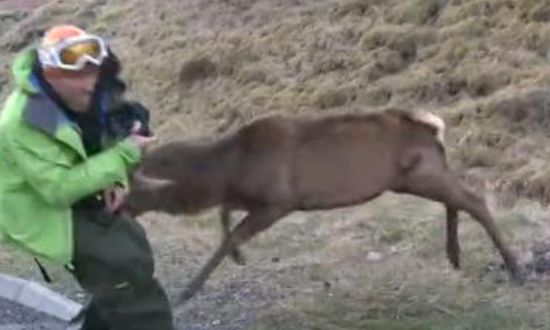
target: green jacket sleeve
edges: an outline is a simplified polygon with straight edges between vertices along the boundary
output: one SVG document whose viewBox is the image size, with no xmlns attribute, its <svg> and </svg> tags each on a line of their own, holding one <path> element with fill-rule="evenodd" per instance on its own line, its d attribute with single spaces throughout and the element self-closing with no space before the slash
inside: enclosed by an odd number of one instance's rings
<svg viewBox="0 0 550 330">
<path fill-rule="evenodd" d="M 54 155 L 50 155 L 29 144 L 24 144 L 16 139 L 12 139 L 9 145 L 15 162 L 30 184 L 48 203 L 67 207 L 84 197 L 102 190 L 118 182 L 126 182 L 126 173 L 130 168 L 138 163 L 140 156 L 140 150 L 133 142 L 126 140 L 120 142 L 110 148 L 87 159 L 76 165 L 70 166 L 56 160 Z"/>
</svg>

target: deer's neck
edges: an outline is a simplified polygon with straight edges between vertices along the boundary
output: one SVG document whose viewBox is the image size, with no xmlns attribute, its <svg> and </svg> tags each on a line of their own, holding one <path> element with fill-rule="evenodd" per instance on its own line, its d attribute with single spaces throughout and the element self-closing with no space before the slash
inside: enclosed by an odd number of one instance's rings
<svg viewBox="0 0 550 330">
<path fill-rule="evenodd" d="M 212 207 L 219 205 L 224 202 L 231 169 L 231 149 L 226 142 L 222 140 L 209 144 L 192 146 L 188 153 L 188 157 L 185 164 L 182 164 L 181 174 L 182 176 L 180 193 L 182 198 L 182 205 L 187 213 L 194 213 Z"/>
</svg>

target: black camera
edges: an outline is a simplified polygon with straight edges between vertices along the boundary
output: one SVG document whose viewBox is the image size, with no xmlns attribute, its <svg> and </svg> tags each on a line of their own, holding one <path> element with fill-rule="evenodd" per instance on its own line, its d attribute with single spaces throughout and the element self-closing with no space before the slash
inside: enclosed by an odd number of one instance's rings
<svg viewBox="0 0 550 330">
<path fill-rule="evenodd" d="M 149 122 L 150 118 L 149 111 L 144 105 L 139 102 L 133 101 L 124 101 L 109 113 L 109 127 L 114 136 L 123 138 L 130 135 L 135 122 L 138 121 L 141 123 L 139 134 L 145 136 L 151 136 L 152 134 Z"/>
</svg>

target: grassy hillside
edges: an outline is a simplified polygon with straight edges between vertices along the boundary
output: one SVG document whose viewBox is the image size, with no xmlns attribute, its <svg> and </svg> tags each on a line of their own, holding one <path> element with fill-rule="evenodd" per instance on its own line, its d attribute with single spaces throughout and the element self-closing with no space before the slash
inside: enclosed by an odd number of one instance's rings
<svg viewBox="0 0 550 330">
<path fill-rule="evenodd" d="M 154 126 L 162 141 L 214 134 L 266 113 L 365 112 L 392 106 L 430 110 L 444 117 L 448 127 L 446 140 L 452 164 L 489 191 L 507 240 L 527 263 L 550 239 L 548 211 L 536 203 L 546 204 L 550 197 L 550 133 L 550 68 L 550 1 L 542 0 L 78 0 L 56 0 L 27 13 L 0 7 L 0 97 L 3 101 L 8 90 L 7 67 L 14 54 L 34 40 L 47 27 L 57 22 L 72 22 L 107 37 L 125 64 L 124 75 L 130 83 L 132 96 L 145 102 L 153 112 Z M 525 288 L 510 286 L 497 265 L 501 262 L 480 227 L 467 220 L 461 226 L 465 271 L 451 272 L 444 257 L 444 211 L 440 206 L 412 198 L 391 195 L 367 206 L 322 213 L 298 214 L 280 223 L 245 247 L 250 262 L 244 269 L 227 262 L 214 274 L 204 293 L 176 312 L 183 329 L 550 329 L 550 284 L 547 277 L 535 274 Z M 143 218 L 158 254 L 159 276 L 175 295 L 214 249 L 219 233 L 214 213 L 174 220 L 154 213 Z M 0 265 L 30 277 L 33 271 L 22 266 L 19 255 L 0 253 Z M 382 261 L 371 261 L 372 252 L 383 254 Z M 58 289 L 78 292 L 62 285 Z"/>
<path fill-rule="evenodd" d="M 547 65 L 550 42 L 550 15 L 547 1 L 509 0 L 474 0 L 466 1 L 424 0 L 269 1 L 265 0 L 208 1 L 144 0 L 118 1 L 95 0 L 78 1 L 52 1 L 12 28 L 5 27 L 0 42 L 2 58 L 8 60 L 12 52 L 20 49 L 52 23 L 70 21 L 107 36 L 126 63 L 126 73 L 135 95 L 154 109 L 158 131 L 166 138 L 209 133 L 266 112 L 368 111 L 392 105 L 410 108 L 426 108 L 441 114 L 449 124 L 448 144 L 455 164 L 461 168 L 473 168 L 490 182 L 491 187 L 507 193 L 511 200 L 520 195 L 546 202 L 548 198 L 546 161 L 548 97 L 546 91 L 549 80 Z"/>
</svg>

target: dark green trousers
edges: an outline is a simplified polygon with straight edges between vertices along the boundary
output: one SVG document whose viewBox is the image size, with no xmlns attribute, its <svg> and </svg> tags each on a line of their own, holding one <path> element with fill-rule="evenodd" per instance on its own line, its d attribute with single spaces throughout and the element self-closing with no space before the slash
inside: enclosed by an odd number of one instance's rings
<svg viewBox="0 0 550 330">
<path fill-rule="evenodd" d="M 144 230 L 137 221 L 129 217 L 120 215 L 110 215 L 102 210 L 86 209 L 75 209 L 73 220 L 75 247 L 73 262 L 74 268 L 73 273 L 82 288 L 93 296 L 83 313 L 84 321 L 83 330 L 174 330 L 171 309 L 165 293 L 157 280 L 153 277 L 154 265 L 151 248 Z"/>
</svg>

